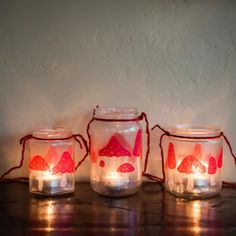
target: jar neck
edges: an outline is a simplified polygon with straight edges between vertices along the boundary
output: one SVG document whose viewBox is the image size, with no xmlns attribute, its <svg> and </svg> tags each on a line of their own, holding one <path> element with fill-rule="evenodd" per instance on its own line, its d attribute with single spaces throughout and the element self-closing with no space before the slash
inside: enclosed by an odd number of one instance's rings
<svg viewBox="0 0 236 236">
<path fill-rule="evenodd" d="M 180 124 L 173 127 L 170 129 L 171 134 L 185 137 L 200 137 L 198 138 L 205 137 L 214 137 L 220 135 L 221 131 L 219 127 L 215 126 L 205 125 L 194 125 L 184 124 Z"/>
<path fill-rule="evenodd" d="M 95 118 L 101 119 L 105 119 L 110 120 L 108 119 L 120 120 L 137 119 L 139 118 L 139 114 L 137 109 L 136 108 L 116 107 L 108 107 L 106 108 L 97 108 L 95 114 Z"/>
<path fill-rule="evenodd" d="M 71 129 L 66 127 L 43 127 L 39 128 L 32 133 L 33 137 L 41 139 L 62 139 L 71 137 L 72 135 Z"/>
</svg>

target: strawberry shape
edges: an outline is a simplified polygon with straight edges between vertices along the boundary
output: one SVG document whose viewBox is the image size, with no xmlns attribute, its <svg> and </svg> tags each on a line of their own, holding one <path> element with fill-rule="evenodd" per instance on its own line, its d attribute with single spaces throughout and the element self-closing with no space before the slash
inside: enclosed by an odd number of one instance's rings
<svg viewBox="0 0 236 236">
<path fill-rule="evenodd" d="M 56 166 L 51 170 L 52 174 L 56 174 L 60 172 L 61 173 L 73 173 L 74 171 L 74 162 L 69 153 L 70 152 L 65 151 L 62 155 L 60 160 Z"/>
<path fill-rule="evenodd" d="M 141 158 L 142 152 L 142 131 L 143 130 L 139 129 L 136 136 L 135 143 L 133 151 L 133 155 L 136 156 L 140 156 Z"/>
<path fill-rule="evenodd" d="M 110 157 L 114 156 L 118 157 L 123 156 L 131 156 L 131 155 L 130 151 L 129 151 L 123 147 L 115 136 L 112 136 L 109 141 L 107 145 L 99 151 L 99 155 L 102 156 L 106 156 Z"/>
<path fill-rule="evenodd" d="M 193 155 L 197 157 L 200 157 L 201 159 L 202 155 L 202 145 L 197 143 L 197 144 L 194 145 Z"/>
<path fill-rule="evenodd" d="M 191 174 L 192 173 L 205 173 L 206 169 L 206 167 L 202 165 L 200 161 L 194 156 L 192 155 L 188 155 L 183 159 L 181 163 L 178 167 L 177 170 L 181 173 Z"/>
<path fill-rule="evenodd" d="M 208 174 L 215 174 L 217 170 L 217 165 L 216 161 L 214 157 L 210 157 L 208 167 Z"/>
<path fill-rule="evenodd" d="M 34 156 L 30 162 L 29 167 L 32 170 L 45 171 L 49 171 L 49 169 L 50 169 L 48 164 L 44 158 L 39 155 L 35 155 L 37 156 Z"/>
<path fill-rule="evenodd" d="M 217 160 L 218 158 L 217 164 L 218 168 L 221 168 L 222 167 L 223 155 L 223 147 L 221 147 L 219 154 Z"/>
<path fill-rule="evenodd" d="M 169 144 L 168 151 L 167 161 L 167 165 L 170 169 L 174 169 L 176 167 L 176 163 L 175 152 L 173 143 L 170 142 Z"/>
<path fill-rule="evenodd" d="M 133 172 L 135 168 L 129 163 L 125 163 L 121 165 L 120 165 L 118 169 L 117 168 L 117 172 L 126 173 Z"/>
</svg>

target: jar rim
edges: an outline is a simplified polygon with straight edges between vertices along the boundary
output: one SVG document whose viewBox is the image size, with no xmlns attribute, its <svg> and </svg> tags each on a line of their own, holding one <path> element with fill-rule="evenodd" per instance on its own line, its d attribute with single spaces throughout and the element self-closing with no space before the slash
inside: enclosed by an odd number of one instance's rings
<svg viewBox="0 0 236 236">
<path fill-rule="evenodd" d="M 133 107 L 101 107 L 97 108 L 95 112 L 95 116 L 96 118 L 107 119 L 134 119 L 139 117 L 138 109 Z"/>
<path fill-rule="evenodd" d="M 72 136 L 72 132 L 70 128 L 69 127 L 61 126 L 51 127 L 47 126 L 43 126 L 38 128 L 32 133 L 33 137 L 37 138 L 48 139 L 56 139 L 67 138 L 71 136 Z"/>
<path fill-rule="evenodd" d="M 219 135 L 220 135 L 221 131 L 220 127 L 218 126 L 209 125 L 199 124 L 178 124 L 170 129 L 171 133 L 175 135 L 193 137 L 213 137 Z"/>
</svg>

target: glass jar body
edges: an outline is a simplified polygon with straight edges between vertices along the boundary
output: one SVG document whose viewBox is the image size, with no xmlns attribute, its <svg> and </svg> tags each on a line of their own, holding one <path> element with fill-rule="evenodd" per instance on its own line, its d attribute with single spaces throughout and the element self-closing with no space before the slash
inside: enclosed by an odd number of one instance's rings
<svg viewBox="0 0 236 236">
<path fill-rule="evenodd" d="M 110 196 L 123 196 L 132 194 L 138 191 L 142 181 L 142 170 L 141 166 L 142 150 L 142 129 L 138 121 L 138 116 L 134 116 L 137 117 L 132 121 L 118 121 L 100 120 L 96 120 L 92 123 L 90 131 L 91 137 L 90 158 L 91 156 L 91 167 L 90 180 L 93 190 L 100 194 Z M 102 116 L 102 118 L 106 119 L 111 116 L 108 114 Z M 111 118 L 118 119 L 117 115 Z"/>
<path fill-rule="evenodd" d="M 29 142 L 30 150 L 29 173 L 29 190 L 31 193 L 43 195 L 57 195 L 69 193 L 74 191 L 74 187 L 75 183 L 74 178 L 74 159 L 73 150 L 74 142 L 69 133 L 63 129 L 52 129 L 44 128 L 38 130 L 33 133 L 33 139 Z"/>
<path fill-rule="evenodd" d="M 168 149 L 165 160 L 165 171 L 166 175 L 165 186 L 167 190 L 176 196 L 192 199 L 208 198 L 216 195 L 220 193 L 222 184 L 221 172 L 223 153 L 223 141 L 221 137 L 215 138 L 220 133 L 214 129 L 209 131 L 209 128 L 204 127 L 199 129 L 199 127 L 187 133 L 181 133 L 176 130 L 176 135 L 181 135 L 184 137 L 168 137 Z M 197 130 L 202 129 L 201 135 Z"/>
</svg>

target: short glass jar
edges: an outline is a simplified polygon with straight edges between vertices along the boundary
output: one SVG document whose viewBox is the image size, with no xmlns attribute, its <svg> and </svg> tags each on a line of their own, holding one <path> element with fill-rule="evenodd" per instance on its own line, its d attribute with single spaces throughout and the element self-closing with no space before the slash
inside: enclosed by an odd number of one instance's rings
<svg viewBox="0 0 236 236">
<path fill-rule="evenodd" d="M 98 108 L 90 128 L 91 141 L 90 146 L 91 168 L 90 180 L 93 190 L 100 194 L 110 196 L 123 196 L 132 194 L 138 191 L 142 181 L 141 161 L 142 157 L 142 129 L 139 123 L 139 114 L 136 108 Z"/>
<path fill-rule="evenodd" d="M 205 126 L 199 125 L 200 126 L 190 125 L 178 125 L 172 129 L 170 133 L 179 137 L 174 137 L 170 136 L 168 139 L 168 151 L 165 160 L 165 171 L 166 175 L 165 184 L 166 189 L 177 197 L 182 197 L 192 199 L 208 198 L 216 195 L 220 193 L 222 184 L 221 174 L 223 153 L 223 141 L 220 135 L 220 127 Z"/>
<path fill-rule="evenodd" d="M 75 183 L 74 178 L 74 174 L 75 170 L 73 150 L 74 142 L 70 128 L 61 127 L 51 128 L 46 127 L 35 130 L 32 135 L 33 137 L 30 141 L 29 145 L 30 149 L 29 174 L 29 190 L 31 193 L 45 195 L 58 195 L 73 192 Z"/>
</svg>

